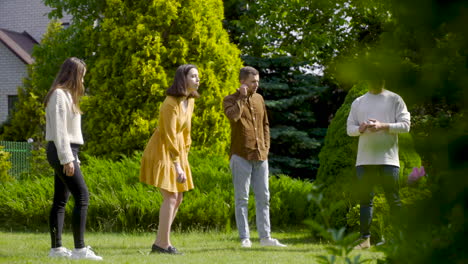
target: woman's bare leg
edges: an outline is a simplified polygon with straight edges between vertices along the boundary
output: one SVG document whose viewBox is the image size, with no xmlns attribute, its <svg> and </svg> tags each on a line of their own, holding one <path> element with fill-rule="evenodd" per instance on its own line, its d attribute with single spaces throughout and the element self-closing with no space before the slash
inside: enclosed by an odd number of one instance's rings
<svg viewBox="0 0 468 264">
<path fill-rule="evenodd" d="M 160 191 L 163 196 L 163 202 L 160 208 L 159 217 L 159 224 L 156 239 L 154 244 L 162 248 L 166 249 L 171 246 L 170 237 L 170 232 L 172 223 L 175 216 L 174 212 L 177 212 L 177 206 L 176 208 L 178 193 L 169 192 L 160 188 Z"/>
</svg>

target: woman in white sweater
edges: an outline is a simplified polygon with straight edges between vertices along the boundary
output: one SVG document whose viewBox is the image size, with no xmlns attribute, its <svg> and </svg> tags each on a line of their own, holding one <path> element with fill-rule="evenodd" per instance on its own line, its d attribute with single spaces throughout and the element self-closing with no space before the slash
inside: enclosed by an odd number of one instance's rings
<svg viewBox="0 0 468 264">
<path fill-rule="evenodd" d="M 64 257 L 76 259 L 83 259 L 102 260 L 101 256 L 96 256 L 89 246 L 85 247 L 84 238 L 89 197 L 88 189 L 80 169 L 80 162 L 78 158 L 79 146 L 84 143 L 81 130 L 81 111 L 79 105 L 80 98 L 84 93 L 83 79 L 86 72 L 86 66 L 83 61 L 74 57 L 65 60 L 54 82 L 45 99 L 46 113 L 46 124 L 47 156 L 49 163 L 55 170 L 54 197 L 50 217 L 51 249 L 49 253 L 49 257 Z M 75 248 L 73 252 L 62 246 L 61 238 L 64 221 L 65 207 L 71 193 L 73 195 L 75 202 L 72 218 L 72 225 Z"/>
</svg>

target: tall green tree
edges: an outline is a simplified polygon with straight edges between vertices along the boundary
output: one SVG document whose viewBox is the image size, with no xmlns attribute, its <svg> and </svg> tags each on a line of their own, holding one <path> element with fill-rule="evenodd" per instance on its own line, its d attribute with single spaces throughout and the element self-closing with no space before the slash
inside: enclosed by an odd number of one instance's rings
<svg viewBox="0 0 468 264">
<path fill-rule="evenodd" d="M 223 6 L 221 1 L 108 1 L 98 27 L 96 53 L 93 59 L 93 68 L 89 76 L 90 97 L 84 104 L 89 113 L 85 120 L 85 129 L 88 133 L 88 149 L 91 153 L 107 155 L 111 149 L 115 154 L 127 154 L 136 149 L 142 149 L 157 124 L 157 113 L 165 95 L 165 91 L 171 83 L 177 66 L 181 64 L 192 63 L 197 65 L 201 74 L 201 98 L 197 100 L 193 121 L 193 134 L 194 146 L 211 148 L 215 151 L 224 151 L 227 147 L 229 127 L 222 113 L 222 98 L 236 88 L 238 71 L 241 65 L 237 48 L 229 43 L 228 34 L 222 29 Z"/>
<path fill-rule="evenodd" d="M 298 0 L 266 0 L 262 1 L 242 0 L 226 0 L 225 5 L 225 26 L 231 33 L 232 40 L 240 46 L 243 53 L 250 56 L 259 57 L 290 56 L 302 62 L 306 61 L 310 66 L 319 65 L 327 69 L 336 59 L 346 55 L 353 55 L 362 48 L 367 48 L 373 44 L 383 31 L 383 24 L 392 17 L 388 12 L 389 6 L 385 1 L 339 0 L 335 1 L 323 0 L 314 1 Z"/>
<path fill-rule="evenodd" d="M 197 101 L 192 126 L 193 147 L 208 147 L 215 152 L 224 152 L 228 147 L 229 126 L 222 112 L 222 98 L 233 91 L 237 85 L 237 75 L 242 63 L 239 57 L 239 50 L 230 42 L 226 31 L 222 28 L 223 10 L 222 0 L 194 1 L 174 0 L 170 1 L 154 0 L 149 1 L 97 0 L 78 1 L 70 0 L 48 0 L 44 2 L 53 8 L 51 17 L 61 17 L 65 12 L 74 16 L 73 24 L 64 32 L 70 32 L 70 38 L 61 43 L 59 47 L 79 47 L 79 52 L 71 48 L 61 53 L 61 58 L 73 55 L 85 59 L 88 69 L 85 79 L 88 97 L 83 98 L 82 107 L 85 113 L 83 117 L 83 129 L 86 143 L 86 150 L 91 154 L 113 157 L 143 149 L 149 137 L 157 125 L 159 107 L 165 96 L 166 89 L 171 85 L 176 68 L 181 64 L 190 63 L 197 65 L 201 76 L 200 97 Z M 58 66 L 50 64 L 39 58 L 38 62 L 46 68 L 56 70 Z M 57 46 L 52 46 L 41 49 L 55 53 Z M 58 33 L 51 37 L 54 42 L 60 34 Z M 23 121 L 20 119 L 14 119 L 13 124 Z M 34 56 L 42 56 L 38 52 Z"/>
<path fill-rule="evenodd" d="M 238 43 L 246 63 L 256 67 L 261 71 L 261 92 L 265 98 L 270 118 L 272 142 L 269 158 L 273 173 L 283 173 L 296 177 L 315 179 L 318 162 L 318 155 L 330 120 L 343 101 L 346 93 L 346 88 L 352 86 L 353 82 L 339 83 L 334 76 L 336 71 L 335 60 L 346 54 L 352 54 L 356 48 L 373 42 L 382 29 L 373 22 L 384 20 L 385 16 L 377 11 L 383 9 L 377 5 L 369 10 L 353 5 L 352 1 L 295 1 L 291 0 L 239 1 L 224 1 L 225 7 L 225 17 L 224 26 L 229 30 L 232 41 Z"/>
</svg>

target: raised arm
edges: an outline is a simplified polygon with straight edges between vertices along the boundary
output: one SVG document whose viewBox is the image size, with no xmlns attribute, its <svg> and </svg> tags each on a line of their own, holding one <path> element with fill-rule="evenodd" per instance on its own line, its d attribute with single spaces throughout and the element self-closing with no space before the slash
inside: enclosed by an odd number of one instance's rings
<svg viewBox="0 0 468 264">
<path fill-rule="evenodd" d="M 247 101 L 247 96 L 242 95 L 238 93 L 238 96 L 234 95 L 226 96 L 223 101 L 223 106 L 225 115 L 231 120 L 237 122 L 240 118 L 242 115 L 242 110 Z"/>
</svg>

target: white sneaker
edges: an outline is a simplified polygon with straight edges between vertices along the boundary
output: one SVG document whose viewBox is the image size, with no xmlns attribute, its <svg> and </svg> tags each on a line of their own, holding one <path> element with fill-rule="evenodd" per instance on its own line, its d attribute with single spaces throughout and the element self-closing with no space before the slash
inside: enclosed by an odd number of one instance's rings
<svg viewBox="0 0 468 264">
<path fill-rule="evenodd" d="M 269 238 L 262 238 L 260 241 L 260 245 L 263 246 L 269 246 L 284 247 L 288 247 L 285 245 L 280 243 L 277 239 Z"/>
<path fill-rule="evenodd" d="M 58 247 L 56 248 L 51 248 L 49 252 L 49 257 L 58 258 L 62 257 L 66 258 L 70 258 L 71 257 L 72 251 L 64 247 Z"/>
<path fill-rule="evenodd" d="M 87 247 L 79 249 L 75 249 L 72 251 L 71 258 L 74 259 L 81 259 L 98 260 L 102 260 L 103 258 L 99 256 L 96 255 L 93 251 L 90 246 L 87 246 Z"/>
<path fill-rule="evenodd" d="M 250 248 L 252 245 L 251 241 L 247 238 L 246 239 L 242 239 L 241 242 L 241 247 L 246 248 Z"/>
</svg>

